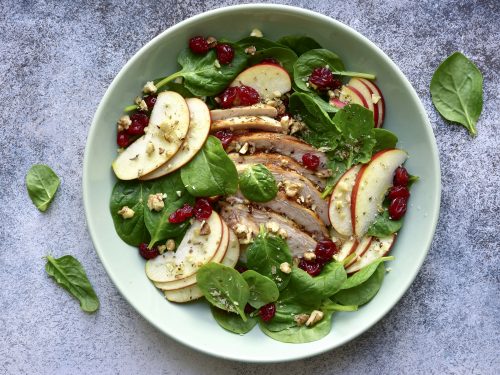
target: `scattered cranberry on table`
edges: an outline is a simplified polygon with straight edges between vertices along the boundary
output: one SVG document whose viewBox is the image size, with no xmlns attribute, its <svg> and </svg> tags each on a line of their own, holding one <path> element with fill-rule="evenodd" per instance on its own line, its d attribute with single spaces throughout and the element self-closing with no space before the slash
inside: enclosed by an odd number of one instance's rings
<svg viewBox="0 0 500 375">
<path fill-rule="evenodd" d="M 309 83 L 317 89 L 322 91 L 339 89 L 342 85 L 342 82 L 334 76 L 331 70 L 325 67 L 318 67 L 313 70 L 309 78 Z"/>
<path fill-rule="evenodd" d="M 196 219 L 200 221 L 205 220 L 206 220 L 211 216 L 212 212 L 212 208 L 210 202 L 206 199 L 202 198 L 198 198 L 200 199 L 197 199 L 194 207 L 194 215 Z"/>
<path fill-rule="evenodd" d="M 404 167 L 398 167 L 395 172 L 393 183 L 396 186 L 407 186 L 409 181 L 409 175 L 407 171 Z"/>
<path fill-rule="evenodd" d="M 189 47 L 192 52 L 196 54 L 204 54 L 208 52 L 209 50 L 209 45 L 206 39 L 202 36 L 195 36 L 189 40 Z"/>
<path fill-rule="evenodd" d="M 170 223 L 182 223 L 194 216 L 194 208 L 188 204 L 186 203 L 180 208 L 175 211 L 170 215 L 168 219 Z"/>
<path fill-rule="evenodd" d="M 139 252 L 142 257 L 147 260 L 152 259 L 159 255 L 158 247 L 154 246 L 152 248 L 148 248 L 148 244 L 146 243 L 141 243 L 138 248 L 139 248 Z"/>
<path fill-rule="evenodd" d="M 388 209 L 389 215 L 391 220 L 397 220 L 401 219 L 404 215 L 407 209 L 407 199 L 405 198 L 400 197 L 393 200 L 392 200 L 390 204 Z"/>
<path fill-rule="evenodd" d="M 274 303 L 270 303 L 263 306 L 259 309 L 259 314 L 261 318 L 264 322 L 267 322 L 271 320 L 275 315 L 276 311 L 276 307 Z"/>
<path fill-rule="evenodd" d="M 217 58 L 220 64 L 226 65 L 231 63 L 234 57 L 235 52 L 234 51 L 233 47 L 232 47 L 228 44 L 223 43 L 221 44 L 217 44 L 216 48 L 215 46 Z"/>
<path fill-rule="evenodd" d="M 302 162 L 304 166 L 308 169 L 313 170 L 317 170 L 319 166 L 320 162 L 320 161 L 319 157 L 315 155 L 310 153 L 307 153 L 302 156 Z"/>
<path fill-rule="evenodd" d="M 227 148 L 227 147 L 231 142 L 234 137 L 233 133 L 229 130 L 220 130 L 215 133 L 215 137 L 216 137 L 221 141 L 223 148 Z"/>
</svg>

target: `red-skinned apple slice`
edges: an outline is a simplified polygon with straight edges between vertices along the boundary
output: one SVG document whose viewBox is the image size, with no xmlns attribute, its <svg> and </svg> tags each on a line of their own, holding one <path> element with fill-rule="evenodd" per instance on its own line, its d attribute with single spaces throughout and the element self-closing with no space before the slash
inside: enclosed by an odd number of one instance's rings
<svg viewBox="0 0 500 375">
<path fill-rule="evenodd" d="M 258 92 L 261 98 L 266 99 L 273 99 L 278 91 L 282 95 L 291 90 L 291 80 L 289 75 L 285 69 L 273 64 L 258 64 L 248 68 L 239 74 L 229 86 L 239 86 L 243 85 L 252 87 Z"/>
<path fill-rule="evenodd" d="M 147 262 L 146 265 L 146 274 L 152 281 L 159 282 L 165 282 L 177 280 L 193 275 L 198 270 L 200 266 L 209 262 L 215 255 L 222 241 L 224 229 L 223 222 L 217 213 L 214 210 L 206 223 L 210 229 L 210 233 L 206 235 L 200 235 L 201 222 L 195 221 L 188 230 L 175 252 L 166 252 Z"/>
<path fill-rule="evenodd" d="M 181 288 L 196 284 L 196 272 L 190 276 L 183 278 L 175 280 L 164 282 L 154 282 L 155 286 L 160 289 L 164 290 L 168 290 L 181 289 Z M 225 256 L 228 249 L 230 235 L 228 226 L 222 221 L 223 227 L 223 232 L 221 241 L 217 250 L 210 262 L 220 263 Z"/>
<path fill-rule="evenodd" d="M 381 151 L 374 155 L 369 163 L 364 165 L 359 172 L 351 195 L 351 220 L 353 227 L 353 233 L 359 238 L 363 236 L 375 219 L 382 205 L 386 192 L 392 184 L 395 170 L 407 160 L 407 152 L 397 149 L 390 149 Z"/>
<path fill-rule="evenodd" d="M 354 238 L 350 238 L 344 242 L 340 248 L 339 252 L 332 257 L 338 262 L 341 262 L 354 252 L 356 248 L 358 245 L 358 240 Z"/>
<path fill-rule="evenodd" d="M 378 108 L 379 117 L 378 115 L 378 122 L 376 123 L 376 127 L 382 127 L 385 117 L 385 101 L 381 91 L 379 87 L 373 82 L 369 80 L 362 78 L 358 78 L 358 80 L 368 87 L 372 93 L 379 97 L 378 101 L 373 104 L 376 104 Z M 372 100 L 373 102 L 373 98 L 372 96 Z"/>
<path fill-rule="evenodd" d="M 159 94 L 151 115 L 149 123 L 145 134 L 134 142 L 119 155 L 112 165 L 114 172 L 119 179 L 126 180 L 130 180 L 138 178 L 156 169 L 171 159 L 177 152 L 181 146 L 185 138 L 189 128 L 190 116 L 188 106 L 186 102 L 182 96 L 175 92 L 169 91 L 164 91 Z"/>
<path fill-rule="evenodd" d="M 351 261 L 346 265 L 346 268 L 349 267 L 362 257 L 368 249 L 372 243 L 373 237 L 369 236 L 365 236 L 359 240 L 359 242 L 355 249 L 351 254 L 354 253 L 355 255 Z"/>
<path fill-rule="evenodd" d="M 348 104 L 358 104 L 370 110 L 368 103 L 366 99 L 356 88 L 344 85 L 341 90 L 341 94 L 340 98 L 333 98 L 329 101 L 331 105 L 338 108 L 342 108 Z"/>
<path fill-rule="evenodd" d="M 148 180 L 160 177 L 173 172 L 188 163 L 197 153 L 203 146 L 209 134 L 211 121 L 208 107 L 202 100 L 195 98 L 187 98 L 186 102 L 188 106 L 190 114 L 190 119 L 189 128 L 184 141 L 177 153 L 166 163 L 146 175 L 140 177 L 141 180 Z"/>
<path fill-rule="evenodd" d="M 396 239 L 396 235 L 394 234 L 388 237 L 380 238 L 375 238 L 371 241 L 370 245 L 361 257 L 356 261 L 350 265 L 346 268 L 346 272 L 350 274 L 358 271 L 368 265 L 372 263 L 376 260 L 386 255 L 391 249 L 394 244 Z"/>
<path fill-rule="evenodd" d="M 354 166 L 344 173 L 335 186 L 330 198 L 329 205 L 329 219 L 332 226 L 338 233 L 344 236 L 350 236 L 353 234 L 353 230 L 351 220 L 351 195 L 356 179 L 357 174 L 361 168 L 361 165 Z"/>
<path fill-rule="evenodd" d="M 374 115 L 374 127 L 378 127 L 379 117 L 379 106 L 373 102 L 373 96 L 374 92 L 362 81 L 358 78 L 354 77 L 349 80 L 348 86 L 352 89 L 353 88 L 359 91 L 359 92 L 365 99 L 368 105 L 368 109 L 372 111 Z"/>
</svg>

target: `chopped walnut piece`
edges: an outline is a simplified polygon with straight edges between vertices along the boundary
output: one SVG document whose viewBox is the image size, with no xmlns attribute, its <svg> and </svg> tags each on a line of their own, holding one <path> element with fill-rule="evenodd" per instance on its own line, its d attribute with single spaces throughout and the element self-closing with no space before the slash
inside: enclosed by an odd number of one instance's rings
<svg viewBox="0 0 500 375">
<path fill-rule="evenodd" d="M 156 93 L 157 89 L 153 81 L 148 81 L 143 88 L 143 92 L 146 94 L 152 94 Z"/>
<path fill-rule="evenodd" d="M 212 232 L 211 231 L 209 224 L 204 220 L 201 225 L 199 234 L 202 235 L 208 235 Z"/>
<path fill-rule="evenodd" d="M 302 184 L 298 183 L 291 182 L 291 181 L 286 180 L 282 182 L 285 190 L 285 195 L 286 193 L 287 197 L 292 198 L 296 196 L 302 188 L 303 187 Z"/>
<path fill-rule="evenodd" d="M 280 228 L 277 233 L 277 235 L 283 239 L 287 239 L 288 238 L 288 234 L 287 231 L 281 228 Z"/>
<path fill-rule="evenodd" d="M 129 129 L 128 128 L 131 124 L 131 120 L 129 116 L 127 115 L 121 117 L 120 118 L 117 123 L 117 127 L 119 132 L 125 130 Z"/>
<path fill-rule="evenodd" d="M 262 38 L 263 36 L 263 35 L 262 31 L 256 28 L 255 28 L 251 31 L 250 36 L 255 37 Z"/>
<path fill-rule="evenodd" d="M 146 147 L 146 153 L 149 155 L 153 153 L 155 148 L 153 143 L 152 142 L 148 142 L 148 143 Z"/>
<path fill-rule="evenodd" d="M 117 213 L 122 216 L 123 219 L 129 219 L 133 217 L 135 213 L 132 209 L 127 206 L 123 206 Z"/>
<path fill-rule="evenodd" d="M 277 233 L 279 231 L 280 227 L 278 223 L 274 222 L 267 222 L 265 225 L 267 230 L 271 232 L 272 233 Z"/>
<path fill-rule="evenodd" d="M 234 228 L 234 230 L 239 240 L 240 244 L 246 244 L 250 243 L 252 233 L 251 229 L 247 226 L 243 224 L 237 223 Z"/>
<path fill-rule="evenodd" d="M 292 269 L 289 263 L 288 262 L 284 262 L 280 264 L 280 269 L 283 273 L 288 274 L 290 274 L 292 271 Z"/>
<path fill-rule="evenodd" d="M 308 320 L 310 316 L 311 315 L 305 314 L 299 314 L 294 316 L 294 321 L 296 322 L 297 326 L 303 326 Z"/>
<path fill-rule="evenodd" d="M 322 320 L 324 316 L 324 313 L 321 311 L 317 310 L 313 310 L 309 318 L 306 322 L 305 325 L 308 326 L 308 327 L 313 325 Z"/>
<path fill-rule="evenodd" d="M 310 261 L 311 261 L 316 259 L 316 255 L 315 253 L 311 251 L 306 251 L 308 252 L 305 252 L 303 256 L 305 260 Z"/>
<path fill-rule="evenodd" d="M 160 211 L 164 208 L 163 193 L 158 193 L 156 194 L 150 194 L 147 201 L 147 207 L 148 207 L 150 211 L 155 211 L 159 212 Z"/>
<path fill-rule="evenodd" d="M 252 55 L 254 55 L 256 51 L 256 47 L 254 46 L 248 46 L 250 47 L 245 48 L 244 52 L 247 54 Z"/>
</svg>

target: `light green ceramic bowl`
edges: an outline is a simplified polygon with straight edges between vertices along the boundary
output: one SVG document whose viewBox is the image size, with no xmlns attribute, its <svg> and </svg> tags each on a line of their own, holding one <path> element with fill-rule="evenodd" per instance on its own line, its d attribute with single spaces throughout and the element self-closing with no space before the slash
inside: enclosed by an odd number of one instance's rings
<svg viewBox="0 0 500 375">
<path fill-rule="evenodd" d="M 440 169 L 435 139 L 424 109 L 412 86 L 394 63 L 376 46 L 360 34 L 341 23 L 325 16 L 297 8 L 274 5 L 243 5 L 210 11 L 181 22 L 160 34 L 136 53 L 118 74 L 106 92 L 97 110 L 89 133 L 84 162 L 83 185 L 84 203 L 89 230 L 98 254 L 108 274 L 121 293 L 142 316 L 167 335 L 190 347 L 212 355 L 229 359 L 252 362 L 271 362 L 292 360 L 315 355 L 337 347 L 353 339 L 371 327 L 393 307 L 407 290 L 421 267 L 431 243 L 437 222 L 440 200 Z M 411 203 L 405 221 L 405 225 L 392 252 L 397 259 L 389 264 L 393 271 L 388 273 L 380 292 L 370 303 L 354 313 L 340 313 L 335 316 L 331 333 L 322 340 L 306 344 L 285 344 L 270 339 L 257 329 L 242 337 L 225 331 L 212 319 L 208 306 L 203 303 L 184 305 L 169 303 L 148 280 L 144 271 L 144 262 L 139 256 L 137 250 L 123 243 L 115 232 L 109 210 L 109 199 L 115 180 L 110 164 L 116 156 L 116 122 L 125 106 L 131 103 L 146 81 L 177 71 L 176 56 L 192 35 L 211 35 L 235 40 L 248 35 L 253 28 L 260 28 L 268 38 L 274 39 L 283 35 L 301 33 L 312 37 L 325 47 L 338 53 L 349 70 L 377 73 L 377 82 L 385 96 L 387 111 L 384 126 L 399 135 L 399 145 L 410 153 L 407 166 L 411 173 L 420 176 L 420 180 L 412 189 Z"/>
</svg>

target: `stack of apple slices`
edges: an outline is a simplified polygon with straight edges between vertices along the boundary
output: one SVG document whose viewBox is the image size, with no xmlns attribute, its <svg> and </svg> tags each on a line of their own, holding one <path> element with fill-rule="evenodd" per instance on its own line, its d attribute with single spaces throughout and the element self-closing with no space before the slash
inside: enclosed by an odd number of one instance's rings
<svg viewBox="0 0 500 375">
<path fill-rule="evenodd" d="M 196 285 L 196 273 L 201 266 L 210 262 L 221 263 L 232 268 L 236 265 L 240 252 L 238 239 L 214 210 L 209 218 L 204 222 L 195 221 L 186 233 L 182 241 L 175 252 L 167 252 L 146 262 L 146 274 L 154 283 L 157 288 L 163 290 L 167 299 L 176 302 L 187 302 L 201 297 L 202 293 Z"/>
<path fill-rule="evenodd" d="M 380 239 L 366 236 L 368 229 L 379 213 L 386 194 L 392 183 L 395 170 L 407 160 L 407 153 L 398 149 L 391 149 L 382 151 L 374 155 L 368 164 L 354 166 L 343 174 L 335 186 L 329 202 L 329 217 L 332 227 L 338 234 L 347 239 L 336 256 L 336 260 L 341 261 L 353 254 L 357 254 L 347 265 L 347 271 L 352 274 L 361 268 L 389 252 L 395 240 L 395 235 Z"/>
<path fill-rule="evenodd" d="M 343 86 L 341 90 L 341 94 L 339 98 L 331 98 L 330 103 L 333 107 L 341 108 L 350 103 L 359 104 L 372 111 L 374 115 L 374 119 L 375 127 L 380 128 L 383 124 L 385 116 L 385 102 L 381 91 L 375 83 L 367 79 L 354 77 L 350 80 L 348 84 Z"/>
<path fill-rule="evenodd" d="M 177 93 L 169 91 L 160 92 L 151 114 L 150 120 L 143 136 L 138 139 L 122 152 L 113 163 L 113 169 L 117 177 L 122 180 L 142 179 L 147 180 L 160 177 L 175 171 L 189 162 L 203 146 L 208 136 L 210 129 L 210 114 L 207 106 L 202 100 L 194 98 L 185 99 Z"/>
</svg>

